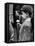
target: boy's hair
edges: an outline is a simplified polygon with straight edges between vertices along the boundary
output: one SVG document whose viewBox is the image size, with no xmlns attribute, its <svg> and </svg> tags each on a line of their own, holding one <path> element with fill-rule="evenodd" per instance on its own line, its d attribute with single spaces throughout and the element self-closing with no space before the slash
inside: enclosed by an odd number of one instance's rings
<svg viewBox="0 0 35 46">
<path fill-rule="evenodd" d="M 21 11 L 25 12 L 27 14 L 28 13 L 30 18 L 31 17 L 33 16 L 33 7 L 29 5 L 24 5 L 23 7 L 22 5 Z"/>
</svg>

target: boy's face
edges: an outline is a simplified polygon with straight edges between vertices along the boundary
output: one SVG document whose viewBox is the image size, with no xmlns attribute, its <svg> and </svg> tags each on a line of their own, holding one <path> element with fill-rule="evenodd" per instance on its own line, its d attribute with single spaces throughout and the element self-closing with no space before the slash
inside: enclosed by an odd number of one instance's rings
<svg viewBox="0 0 35 46">
<path fill-rule="evenodd" d="M 29 18 L 29 14 L 22 11 L 22 16 L 25 20 L 28 16 Z"/>
</svg>

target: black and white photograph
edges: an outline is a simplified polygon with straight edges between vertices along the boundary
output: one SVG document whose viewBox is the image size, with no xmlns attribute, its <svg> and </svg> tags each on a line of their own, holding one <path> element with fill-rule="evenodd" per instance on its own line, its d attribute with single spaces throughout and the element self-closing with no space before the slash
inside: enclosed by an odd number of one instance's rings
<svg viewBox="0 0 35 46">
<path fill-rule="evenodd" d="M 22 3 L 5 3 L 5 42 L 8 43 L 19 43 L 22 42 L 20 43 L 27 42 L 34 42 L 34 4 L 30 4 Z"/>
</svg>

